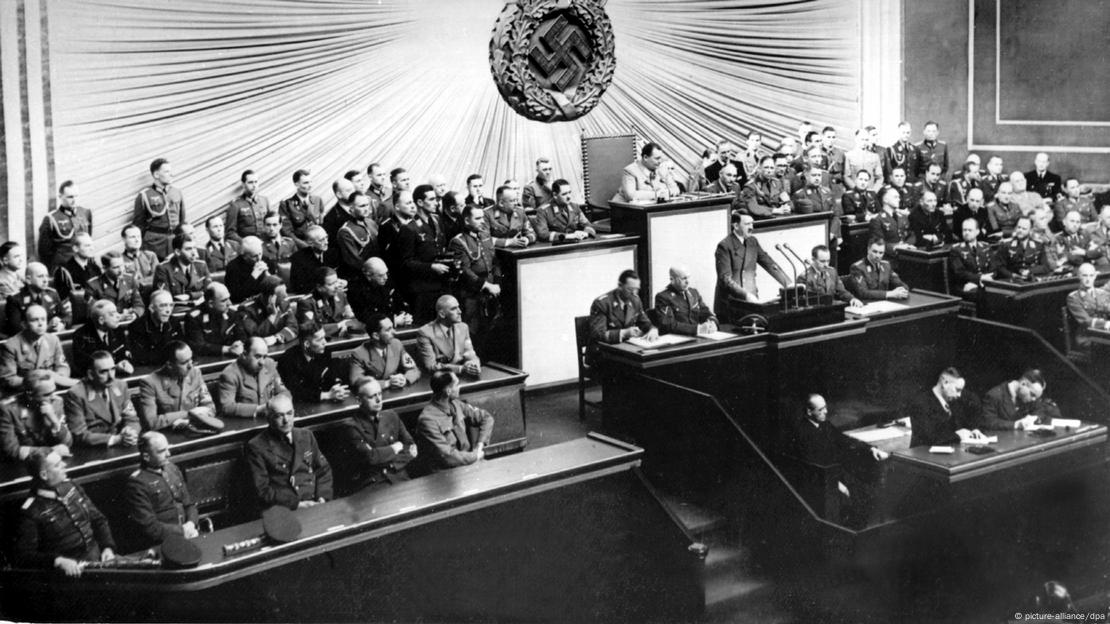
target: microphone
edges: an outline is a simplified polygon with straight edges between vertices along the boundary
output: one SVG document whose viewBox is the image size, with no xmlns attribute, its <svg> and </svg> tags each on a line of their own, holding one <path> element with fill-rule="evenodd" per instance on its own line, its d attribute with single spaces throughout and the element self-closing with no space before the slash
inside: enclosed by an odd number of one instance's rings
<svg viewBox="0 0 1110 624">
<path fill-rule="evenodd" d="M 784 250 L 782 244 L 775 244 L 775 248 L 788 262 L 792 270 L 793 278 L 792 283 L 797 284 L 797 270 L 793 262 Z M 789 309 L 789 298 L 787 295 L 785 287 L 783 290 L 783 309 L 785 310 Z"/>
<path fill-rule="evenodd" d="M 783 247 L 789 251 L 799 262 L 803 264 L 803 266 L 810 266 L 811 263 L 807 260 L 803 258 L 787 243 L 782 243 Z"/>
</svg>

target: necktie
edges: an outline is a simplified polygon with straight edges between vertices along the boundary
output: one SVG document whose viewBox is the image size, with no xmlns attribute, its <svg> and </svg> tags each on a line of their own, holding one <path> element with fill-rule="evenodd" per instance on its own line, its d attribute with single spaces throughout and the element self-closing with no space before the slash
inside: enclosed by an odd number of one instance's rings
<svg viewBox="0 0 1110 624">
<path fill-rule="evenodd" d="M 106 388 L 103 392 L 104 399 L 106 403 L 109 416 L 112 423 L 114 423 L 117 421 L 116 410 L 115 406 L 111 398 L 109 389 Z"/>
<path fill-rule="evenodd" d="M 38 365 L 41 357 L 41 350 L 42 340 L 41 338 L 33 343 L 33 351 L 35 356 L 36 366 Z"/>
</svg>

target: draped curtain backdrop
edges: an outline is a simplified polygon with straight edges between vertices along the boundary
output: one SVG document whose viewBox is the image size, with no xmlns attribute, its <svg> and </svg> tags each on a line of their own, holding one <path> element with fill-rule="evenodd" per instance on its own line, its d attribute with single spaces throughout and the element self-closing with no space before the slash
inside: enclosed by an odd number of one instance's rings
<svg viewBox="0 0 1110 624">
<path fill-rule="evenodd" d="M 263 194 L 275 202 L 293 193 L 291 172 L 302 167 L 313 172 L 317 192 L 331 204 L 330 182 L 350 169 L 364 169 L 371 161 L 410 169 L 416 182 L 443 173 L 454 189 L 462 189 L 467 174 L 483 173 L 488 190 L 510 177 L 528 183 L 538 155 L 552 158 L 557 175 L 572 180 L 581 196 L 580 137 L 634 132 L 644 139 L 658 141 L 685 171 L 695 167 L 704 146 L 722 137 L 741 141 L 751 129 L 763 133 L 770 148 L 804 119 L 837 127 L 843 140 L 859 121 L 860 1 L 674 0 L 609 0 L 605 7 L 615 30 L 617 66 L 614 82 L 594 112 L 574 122 L 544 124 L 519 117 L 500 98 L 488 70 L 488 37 L 503 4 L 494 0 L 250 0 L 50 0 L 47 9 L 53 152 L 52 181 L 77 180 L 82 204 L 95 211 L 98 248 L 116 244 L 137 190 L 149 182 L 148 165 L 156 156 L 171 159 L 193 223 L 217 211 L 238 191 L 239 174 L 248 167 L 260 173 Z M 36 221 L 47 207 L 35 205 Z"/>
</svg>

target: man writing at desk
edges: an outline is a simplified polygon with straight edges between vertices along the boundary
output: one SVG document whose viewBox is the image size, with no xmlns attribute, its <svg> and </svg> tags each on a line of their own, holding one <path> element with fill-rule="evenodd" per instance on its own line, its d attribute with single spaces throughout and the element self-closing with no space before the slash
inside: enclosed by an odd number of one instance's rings
<svg viewBox="0 0 1110 624">
<path fill-rule="evenodd" d="M 689 272 L 681 267 L 673 267 L 669 269 L 670 282 L 666 288 L 655 296 L 653 318 L 661 333 L 673 333 L 687 335 L 695 335 L 716 332 L 718 327 L 717 319 L 698 291 L 689 285 Z M 725 173 L 722 169 L 722 180 Z"/>
<path fill-rule="evenodd" d="M 984 397 L 981 421 L 984 428 L 995 430 L 1023 429 L 1040 421 L 1046 421 L 1061 417 L 1060 410 L 1052 400 L 1042 397 L 1048 383 L 1039 369 L 1027 369 L 1018 379 L 1004 382 L 991 389 Z"/>
<path fill-rule="evenodd" d="M 784 287 L 789 285 L 790 281 L 781 269 L 762 248 L 753 234 L 754 226 L 754 218 L 750 215 L 733 212 L 730 218 L 732 233 L 717 244 L 715 252 L 717 282 L 715 292 L 714 313 L 721 318 L 729 319 L 729 296 L 756 302 L 758 295 L 756 280 L 757 265 L 763 267 Z"/>
<path fill-rule="evenodd" d="M 986 436 L 975 425 L 991 430 L 1022 429 L 1035 423 L 1037 417 L 1014 413 L 1014 418 L 1004 421 L 989 411 L 987 404 L 995 401 L 989 392 L 984 404 L 982 416 L 972 413 L 967 401 L 960 401 L 966 382 L 957 369 L 950 366 L 941 372 L 936 383 L 927 394 L 914 400 L 907 408 L 911 422 L 912 433 L 910 447 L 943 445 L 984 440 Z M 1033 394 L 1022 391 L 1019 401 L 1028 398 Z M 1013 381 L 1015 392 L 1020 383 Z"/>
<path fill-rule="evenodd" d="M 591 353 L 598 343 L 614 344 L 641 337 L 651 340 L 658 338 L 658 331 L 652 324 L 645 312 L 639 298 L 640 278 L 636 272 L 629 269 L 620 274 L 617 288 L 594 300 L 590 312 L 590 337 Z"/>
</svg>

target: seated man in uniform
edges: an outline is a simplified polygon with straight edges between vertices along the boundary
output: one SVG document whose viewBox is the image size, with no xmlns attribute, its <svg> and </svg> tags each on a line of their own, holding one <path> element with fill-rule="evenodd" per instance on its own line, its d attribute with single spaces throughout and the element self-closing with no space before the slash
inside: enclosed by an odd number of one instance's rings
<svg viewBox="0 0 1110 624">
<path fill-rule="evenodd" d="M 350 394 L 349 388 L 340 379 L 340 366 L 332 354 L 326 348 L 326 336 L 323 328 L 312 321 L 306 321 L 298 326 L 299 341 L 279 356 L 277 363 L 278 374 L 296 402 L 344 401 Z"/>
<path fill-rule="evenodd" d="M 25 257 L 23 248 L 20 244 L 13 241 L 6 241 L 0 245 L 0 297 L 6 299 L 10 296 L 15 294 L 25 286 Z"/>
<path fill-rule="evenodd" d="M 665 200 L 672 196 L 671 190 L 662 176 L 659 167 L 665 157 L 662 148 L 656 144 L 649 142 L 644 145 L 640 153 L 640 158 L 623 169 L 621 187 L 611 200 L 624 202 Z M 553 194 L 558 194 L 553 185 Z"/>
<path fill-rule="evenodd" d="M 126 382 L 115 378 L 116 368 L 112 355 L 106 351 L 101 350 L 91 353 L 89 367 L 84 378 L 63 395 L 66 420 L 75 442 L 78 446 L 95 447 L 132 447 L 137 443 L 141 425 Z"/>
<path fill-rule="evenodd" d="M 187 540 L 199 536 L 197 525 L 198 517 L 197 505 L 192 498 L 179 468 L 169 460 L 170 452 L 168 441 L 162 433 L 149 431 L 142 435 L 139 443 L 140 467 L 129 476 L 124 493 L 128 518 L 136 531 L 142 538 L 140 542 L 144 547 L 160 545 L 168 535 L 179 535 Z"/>
<path fill-rule="evenodd" d="M 106 351 L 113 357 L 117 370 L 124 375 L 131 375 L 134 371 L 133 356 L 128 347 L 125 330 L 120 327 L 121 319 L 114 303 L 106 300 L 98 300 L 89 307 L 89 320 L 73 333 L 73 365 L 72 369 L 74 377 L 82 377 L 91 365 L 91 355 L 98 351 Z"/>
<path fill-rule="evenodd" d="M 467 325 L 461 321 L 461 309 L 457 300 L 452 295 L 443 295 L 436 301 L 436 319 L 420 327 L 417 334 L 418 362 L 421 368 L 428 372 L 449 371 L 458 374 L 481 375 L 481 362 L 473 347 Z"/>
<path fill-rule="evenodd" d="M 276 364 L 268 355 L 268 347 L 262 338 L 253 335 L 248 341 L 246 348 L 236 361 L 227 365 L 220 374 L 217 387 L 217 397 L 218 415 L 226 417 L 255 418 L 262 414 L 268 400 L 276 395 L 288 393 L 277 370 Z"/>
<path fill-rule="evenodd" d="M 984 438 L 983 434 L 977 429 L 968 428 L 974 421 L 974 416 L 968 413 L 964 402 L 960 401 L 966 383 L 962 375 L 953 367 L 948 367 L 941 372 L 935 385 L 924 393 L 911 399 L 905 408 L 910 419 L 912 432 L 910 447 L 956 444 L 964 440 Z"/>
<path fill-rule="evenodd" d="M 175 301 L 186 302 L 198 299 L 202 296 L 203 290 L 211 280 L 207 266 L 204 262 L 199 261 L 195 242 L 189 234 L 176 234 L 173 239 L 173 255 L 156 268 L 153 284 L 155 289 L 165 289 L 173 295 Z"/>
<path fill-rule="evenodd" d="M 184 333 L 188 342 L 198 355 L 211 356 L 239 356 L 244 350 L 241 330 L 235 326 L 230 311 L 230 295 L 226 287 L 221 282 L 212 282 L 205 288 L 203 301 L 198 307 L 187 314 L 184 323 Z"/>
<path fill-rule="evenodd" d="M 396 412 L 392 410 L 382 410 L 382 388 L 376 379 L 363 378 L 357 387 L 359 407 L 353 416 L 344 422 L 342 433 L 345 455 L 353 460 L 347 463 L 353 468 L 352 482 L 360 488 L 384 486 L 408 480 L 407 466 L 418 454 L 417 446 Z"/>
<path fill-rule="evenodd" d="M 1026 369 L 1018 379 L 1004 382 L 989 390 L 983 398 L 981 423 L 983 428 L 995 430 L 1023 429 L 1039 422 L 1050 423 L 1051 419 L 1062 417 L 1059 408 L 1052 400 L 1043 396 L 1047 383 L 1039 369 Z"/>
<path fill-rule="evenodd" d="M 1053 243 L 1055 250 L 1055 255 L 1061 267 L 1067 266 L 1067 270 L 1078 269 L 1078 267 L 1087 262 L 1095 262 L 1104 256 L 1104 250 L 1090 236 L 1082 227 L 1081 217 L 1079 211 L 1071 210 L 1066 213 L 1062 219 L 1063 231 L 1056 234 Z"/>
<path fill-rule="evenodd" d="M 636 271 L 626 270 L 619 275 L 617 288 L 595 299 L 591 304 L 589 324 L 589 348 L 586 355 L 592 360 L 599 343 L 614 344 L 641 337 L 647 340 L 655 340 L 658 336 L 658 330 L 651 322 L 644 310 L 639 295 L 640 279 Z"/>
<path fill-rule="evenodd" d="M 130 325 L 127 334 L 129 345 L 135 364 L 144 365 L 155 364 L 164 360 L 165 347 L 172 341 L 183 339 L 180 323 L 173 318 L 174 305 L 172 296 L 168 291 L 159 290 L 152 293 L 146 313 Z"/>
<path fill-rule="evenodd" d="M 718 328 L 717 318 L 696 289 L 689 285 L 689 272 L 684 268 L 678 266 L 669 268 L 670 282 L 666 288 L 655 296 L 654 307 L 651 316 L 661 333 L 672 333 L 688 335 L 696 335 L 716 332 Z"/>
<path fill-rule="evenodd" d="M 22 382 L 22 392 L 0 401 L 0 450 L 6 460 L 14 461 L 26 459 L 35 450 L 47 453 L 52 451 L 64 456 L 69 456 L 73 438 L 64 417 L 62 399 L 55 394 L 56 387 L 48 371 L 32 370 L 27 373 Z"/>
<path fill-rule="evenodd" d="M 350 382 L 354 386 L 366 377 L 386 382 L 389 389 L 402 389 L 420 379 L 421 373 L 415 361 L 396 337 L 391 320 L 384 315 L 378 314 L 371 318 L 368 327 L 370 334 L 369 339 L 355 350 L 350 363 Z"/>
<path fill-rule="evenodd" d="M 579 206 L 572 202 L 572 192 L 569 181 L 559 179 L 552 184 L 553 200 L 549 205 L 537 209 L 535 220 L 536 237 L 541 241 L 558 242 L 572 240 L 582 240 L 596 236 L 596 231 Z"/>
<path fill-rule="evenodd" d="M 4 308 L 6 319 L 4 330 L 8 335 L 13 335 L 21 330 L 24 312 L 32 305 L 38 305 L 45 311 L 48 321 L 47 330 L 53 333 L 59 332 L 71 325 L 72 317 L 72 307 L 69 301 L 62 299 L 54 289 L 49 287 L 50 278 L 45 265 L 37 262 L 28 263 L 25 274 L 25 286 L 15 294 L 8 297 Z"/>
<path fill-rule="evenodd" d="M 769 156 L 764 156 L 759 162 L 759 171 L 743 188 L 740 195 L 739 202 L 733 202 L 740 213 L 753 218 L 766 218 L 790 214 L 793 208 L 789 192 L 783 185 L 782 181 L 775 175 L 774 160 Z"/>
<path fill-rule="evenodd" d="M 248 442 L 246 454 L 259 504 L 263 509 L 278 505 L 293 509 L 309 507 L 332 499 L 332 476 L 330 464 L 320 450 L 315 437 L 310 430 L 293 427 L 294 409 L 292 399 L 286 394 L 279 394 L 268 399 L 265 411 L 269 426 Z"/>
<path fill-rule="evenodd" d="M 909 289 L 893 270 L 889 262 L 882 259 L 887 245 L 882 238 L 872 238 L 868 245 L 867 257 L 852 264 L 847 287 L 862 302 L 889 299 L 908 299 Z"/>
<path fill-rule="evenodd" d="M 381 258 L 373 257 L 366 260 L 362 266 L 362 275 L 351 283 L 349 291 L 349 301 L 357 318 L 368 326 L 371 317 L 377 314 L 384 314 L 391 319 L 395 327 L 407 327 L 412 325 L 413 319 L 408 304 L 391 282 L 387 265 Z"/>
<path fill-rule="evenodd" d="M 831 296 L 836 300 L 847 302 L 852 307 L 860 307 L 864 304 L 846 289 L 835 268 L 830 265 L 831 253 L 828 247 L 824 245 L 817 245 L 811 250 L 812 262 L 807 264 L 805 276 L 805 285 L 809 291 L 821 295 Z"/>
<path fill-rule="evenodd" d="M 102 274 L 91 279 L 87 285 L 87 302 L 91 303 L 103 299 L 113 302 L 120 313 L 120 323 L 130 323 L 143 314 L 145 307 L 139 285 L 131 275 L 125 273 L 123 259 L 118 251 L 113 250 L 101 255 Z"/>
<path fill-rule="evenodd" d="M 426 442 L 431 453 L 430 467 L 432 471 L 472 464 L 484 458 L 484 448 L 489 442 L 494 424 L 494 419 L 488 411 L 459 400 L 459 379 L 452 371 L 438 371 L 431 376 L 430 385 L 433 395 L 431 401 L 423 409 L 418 420 L 418 434 Z M 476 433 L 469 429 L 473 427 L 479 428 Z"/>
<path fill-rule="evenodd" d="M 107 520 L 79 486 L 67 479 L 65 462 L 57 452 L 37 451 L 27 457 L 26 466 L 32 478 L 32 494 L 21 507 L 14 554 L 17 565 L 30 568 L 57 568 L 70 577 L 80 577 L 85 562 L 109 561 L 114 558 L 115 543 Z"/>
<path fill-rule="evenodd" d="M 272 266 L 263 259 L 263 245 L 262 240 L 254 236 L 248 236 L 242 239 L 239 255 L 227 263 L 224 282 L 230 293 L 232 302 L 237 304 L 253 296 L 257 295 L 261 288 L 261 280 L 267 275 L 276 273 L 276 265 Z"/>
<path fill-rule="evenodd" d="M 260 292 L 253 298 L 241 305 L 235 316 L 235 320 L 240 332 L 240 337 L 252 336 L 262 338 L 267 346 L 284 344 L 296 338 L 297 316 L 287 297 L 286 287 L 281 278 L 274 275 L 266 275 L 261 281 Z"/>
<path fill-rule="evenodd" d="M 204 261 L 210 272 L 224 272 L 228 263 L 237 256 L 240 248 L 239 242 L 227 240 L 225 236 L 225 224 L 223 215 L 213 214 L 206 219 L 205 224 L 209 239 L 204 248 L 198 249 L 200 259 Z"/>
<path fill-rule="evenodd" d="M 530 221 L 521 206 L 521 201 L 517 191 L 504 187 L 498 187 L 497 192 L 497 205 L 485 210 L 485 224 L 495 247 L 501 247 L 524 248 L 536 242 L 537 236 Z M 550 201 L 542 201 L 541 206 L 547 206 Z"/>
<path fill-rule="evenodd" d="M 733 297 L 751 301 L 758 301 L 758 289 L 756 281 L 757 265 L 761 266 L 784 287 L 789 285 L 790 281 L 782 270 L 761 247 L 757 238 L 753 235 L 754 227 L 754 217 L 733 211 L 730 217 L 732 232 L 718 243 L 714 252 L 717 281 L 715 292 L 714 311 L 719 318 L 729 319 L 728 298 Z"/>
<path fill-rule="evenodd" d="M 1045 246 L 1029 237 L 1033 223 L 1029 217 L 1020 217 L 1014 227 L 1012 238 L 1001 243 L 995 254 L 993 261 L 993 273 L 996 278 L 1007 279 L 1011 278 L 1028 279 L 1038 275 L 1045 275 L 1051 272 Z"/>
<path fill-rule="evenodd" d="M 949 260 L 951 271 L 956 279 L 956 286 L 964 297 L 972 297 L 978 293 L 982 285 L 982 280 L 991 278 L 991 268 L 992 254 L 989 243 L 979 240 L 979 224 L 975 218 L 969 217 L 962 222 L 962 242 L 953 245 L 950 251 Z"/>
<path fill-rule="evenodd" d="M 56 335 L 46 333 L 47 323 L 45 310 L 41 305 L 31 304 L 23 315 L 23 329 L 17 334 L 0 343 L 0 390 L 17 390 L 22 386 L 23 376 L 32 370 L 44 370 L 49 373 L 55 385 L 66 389 L 77 382 L 70 377 L 70 369 L 65 357 L 60 341 Z"/>
<path fill-rule="evenodd" d="M 352 333 L 360 333 L 366 330 L 361 321 L 357 320 L 344 292 L 341 288 L 341 281 L 332 267 L 321 267 L 316 270 L 315 281 L 316 286 L 310 296 L 299 301 L 297 308 L 297 321 L 311 320 L 325 329 L 326 334 L 330 337 L 338 336 L 342 337 Z"/>
<path fill-rule="evenodd" d="M 1078 270 L 1080 288 L 1068 294 L 1066 301 L 1068 312 L 1079 328 L 1075 338 L 1076 344 L 1081 347 L 1089 347 L 1090 339 L 1085 330 L 1089 329 L 1110 330 L 1110 293 L 1104 288 L 1095 288 L 1098 272 L 1092 263 L 1083 263 Z"/>
<path fill-rule="evenodd" d="M 174 339 L 162 350 L 167 362 L 162 367 L 139 380 L 139 414 L 145 430 L 161 430 L 166 428 L 187 429 L 191 420 L 198 420 L 201 424 L 220 423 L 215 417 L 215 406 L 199 369 L 194 367 L 192 351 L 188 344 Z"/>
</svg>

